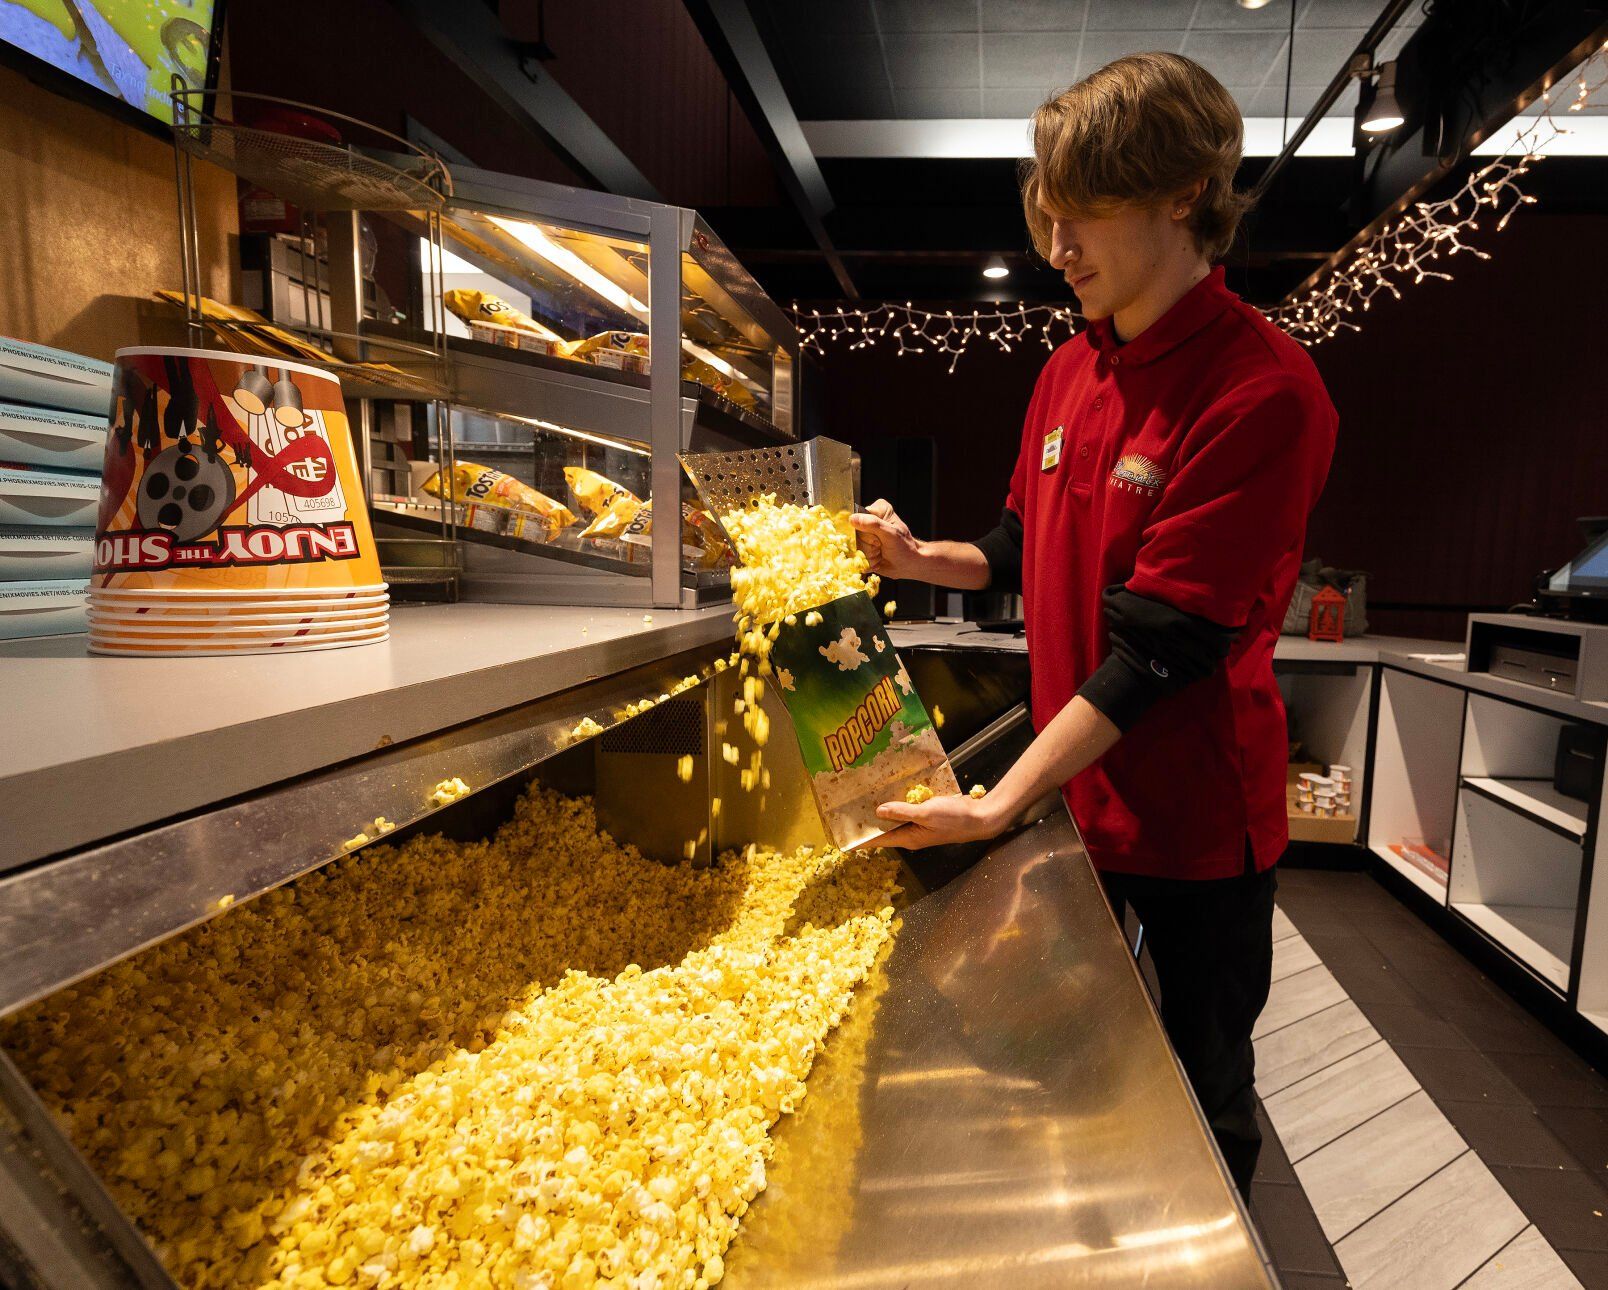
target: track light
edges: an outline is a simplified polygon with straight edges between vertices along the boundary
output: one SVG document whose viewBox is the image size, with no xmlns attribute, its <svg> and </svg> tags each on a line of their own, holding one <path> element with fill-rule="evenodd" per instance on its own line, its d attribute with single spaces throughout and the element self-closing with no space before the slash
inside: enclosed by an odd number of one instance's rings
<svg viewBox="0 0 1608 1290">
<path fill-rule="evenodd" d="M 994 254 L 986 263 L 982 273 L 985 278 L 996 280 L 1009 276 L 1010 270 L 1000 254 Z"/>
<path fill-rule="evenodd" d="M 1360 128 L 1367 134 L 1378 134 L 1390 132 L 1404 124 L 1405 118 L 1396 95 L 1396 60 L 1390 60 L 1380 66 L 1372 100 L 1364 112 Z"/>
</svg>

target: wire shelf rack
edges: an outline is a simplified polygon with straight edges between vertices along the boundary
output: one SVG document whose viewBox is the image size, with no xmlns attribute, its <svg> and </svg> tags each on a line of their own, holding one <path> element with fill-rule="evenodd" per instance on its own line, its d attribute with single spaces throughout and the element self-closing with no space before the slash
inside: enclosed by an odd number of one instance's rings
<svg viewBox="0 0 1608 1290">
<path fill-rule="evenodd" d="M 385 142 L 402 164 L 383 160 L 356 146 L 304 138 L 241 123 L 205 110 L 200 90 L 174 90 L 174 145 L 193 157 L 210 162 L 284 198 L 307 212 L 360 211 L 378 212 L 441 211 L 451 193 L 450 175 L 442 162 L 410 141 L 339 113 L 265 95 L 230 93 L 231 99 L 316 113 L 318 117 L 352 126 Z"/>
</svg>

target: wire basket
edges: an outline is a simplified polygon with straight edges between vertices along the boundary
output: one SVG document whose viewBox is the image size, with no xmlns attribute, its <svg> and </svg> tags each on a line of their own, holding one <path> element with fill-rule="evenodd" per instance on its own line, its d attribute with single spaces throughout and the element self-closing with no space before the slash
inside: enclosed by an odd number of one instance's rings
<svg viewBox="0 0 1608 1290">
<path fill-rule="evenodd" d="M 450 175 L 441 161 L 405 139 L 339 113 L 265 95 L 232 93 L 229 98 L 290 107 L 365 130 L 396 147 L 395 165 L 355 146 L 309 139 L 235 122 L 204 110 L 201 90 L 174 90 L 174 144 L 193 157 L 203 159 L 272 192 L 308 212 L 345 211 L 440 211 L 451 193 Z"/>
</svg>

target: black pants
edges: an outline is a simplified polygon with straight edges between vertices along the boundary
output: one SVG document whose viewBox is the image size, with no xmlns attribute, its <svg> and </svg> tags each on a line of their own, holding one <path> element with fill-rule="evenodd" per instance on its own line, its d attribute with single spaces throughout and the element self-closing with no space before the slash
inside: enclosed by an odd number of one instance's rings
<svg viewBox="0 0 1608 1290">
<path fill-rule="evenodd" d="M 1129 905 L 1140 919 L 1159 985 L 1161 1019 L 1237 1186 L 1246 1197 L 1262 1142 L 1255 1116 L 1253 1027 L 1268 998 L 1272 957 L 1272 917 L 1276 885 L 1275 866 L 1229 879 L 1198 881 L 1104 873 L 1100 876 L 1119 921 Z"/>
</svg>

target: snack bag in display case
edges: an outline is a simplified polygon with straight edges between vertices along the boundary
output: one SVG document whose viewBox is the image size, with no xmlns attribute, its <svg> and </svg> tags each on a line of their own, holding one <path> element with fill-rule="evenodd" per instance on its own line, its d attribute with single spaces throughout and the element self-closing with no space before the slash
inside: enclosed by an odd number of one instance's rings
<svg viewBox="0 0 1608 1290">
<path fill-rule="evenodd" d="M 494 468 L 459 460 L 449 478 L 443 469 L 422 484 L 423 491 L 434 496 L 445 496 L 465 508 L 464 523 L 474 528 L 537 540 L 550 540 L 575 521 L 576 517 L 567 507 L 535 489 Z"/>
<path fill-rule="evenodd" d="M 936 795 L 957 794 L 959 786 L 929 715 L 888 636 L 873 600 L 861 591 L 793 616 L 793 625 L 782 624 L 769 656 L 774 675 L 771 682 L 789 713 L 820 815 L 834 844 L 844 850 L 866 844 L 891 828 L 875 814 L 881 803 L 904 799 L 908 790 L 923 785 Z"/>
</svg>

